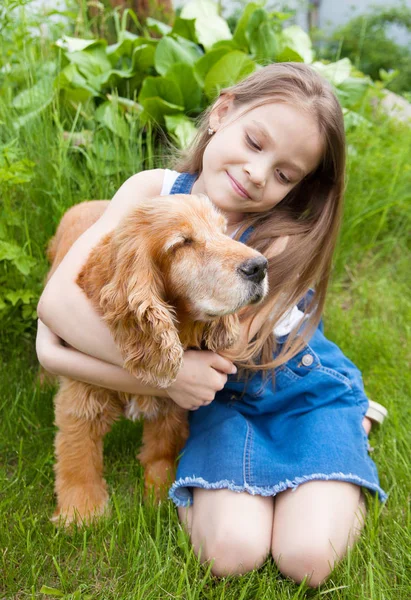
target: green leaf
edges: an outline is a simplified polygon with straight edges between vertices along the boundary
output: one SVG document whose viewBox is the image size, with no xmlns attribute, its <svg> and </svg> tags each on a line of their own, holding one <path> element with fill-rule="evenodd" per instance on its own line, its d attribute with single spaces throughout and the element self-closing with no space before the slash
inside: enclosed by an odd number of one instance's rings
<svg viewBox="0 0 411 600">
<path fill-rule="evenodd" d="M 161 39 L 156 48 L 154 62 L 157 72 L 161 75 L 165 75 L 172 65 L 176 63 L 183 63 L 191 65 L 203 54 L 198 47 L 190 41 L 183 38 L 179 38 L 178 41 L 171 37 L 167 36 Z"/>
<path fill-rule="evenodd" d="M 155 56 L 155 47 L 150 44 L 144 44 L 136 47 L 133 51 L 132 57 L 131 72 L 133 73 L 146 71 L 150 68 L 154 66 Z"/>
<path fill-rule="evenodd" d="M 226 21 L 218 15 L 218 8 L 217 4 L 208 0 L 197 0 L 186 3 L 181 12 L 181 17 L 185 19 L 195 19 L 195 27 L 196 37 L 199 43 L 203 45 L 208 50 L 216 41 L 231 39 L 232 37 L 230 30 Z"/>
<path fill-rule="evenodd" d="M 124 97 L 116 96 L 115 97 L 107 93 L 107 97 L 110 101 L 117 102 L 117 104 L 123 108 L 128 112 L 136 114 L 140 114 L 142 110 L 142 106 L 136 102 Z"/>
<path fill-rule="evenodd" d="M 248 40 L 246 34 L 246 30 L 250 19 L 253 13 L 258 9 L 262 8 L 262 4 L 252 2 L 247 4 L 243 11 L 242 15 L 237 24 L 233 37 L 234 41 L 236 41 L 239 46 L 241 50 L 243 50 L 248 53 L 249 49 Z"/>
<path fill-rule="evenodd" d="M 198 44 L 198 40 L 196 36 L 195 25 L 195 19 L 184 19 L 180 17 L 177 17 L 174 23 L 172 30 L 172 34 L 180 36 L 189 40 Z"/>
<path fill-rule="evenodd" d="M 219 93 L 222 88 L 232 85 L 236 83 L 250 74 L 255 70 L 256 64 L 245 53 L 238 51 L 233 51 L 224 56 L 211 68 L 206 77 L 205 82 L 205 93 L 209 99 L 215 98 Z"/>
<path fill-rule="evenodd" d="M 199 17 L 209 18 L 214 16 L 218 16 L 218 5 L 214 2 L 210 0 L 191 0 L 183 6 L 181 13 L 181 17 L 185 19 L 195 19 Z"/>
<path fill-rule="evenodd" d="M 106 73 L 112 69 L 111 63 L 106 55 L 105 50 L 101 45 L 97 45 L 88 50 L 72 53 L 68 55 L 69 63 L 76 65 L 78 70 L 86 79 L 88 84 L 92 87 L 99 90 L 99 79 L 101 75 Z"/>
<path fill-rule="evenodd" d="M 24 304 L 29 304 L 31 300 L 38 295 L 32 290 L 18 289 L 20 290 L 12 290 L 7 292 L 4 297 L 14 306 L 20 301 Z"/>
<path fill-rule="evenodd" d="M 65 98 L 70 101 L 79 102 L 85 102 L 92 97 L 99 96 L 99 92 L 88 84 L 86 78 L 81 75 L 74 64 L 70 64 L 66 67 L 65 67 L 56 79 L 55 84 L 57 88 L 64 91 Z"/>
<path fill-rule="evenodd" d="M 24 90 L 15 96 L 12 103 L 13 107 L 19 110 L 23 110 L 32 109 L 32 111 L 42 106 L 50 104 L 53 98 L 53 81 L 50 79 L 42 79 L 32 86 L 31 88 Z"/>
<path fill-rule="evenodd" d="M 372 127 L 372 123 L 354 111 L 343 108 L 344 122 L 346 132 L 347 131 L 354 129 L 360 125 L 364 125 Z"/>
<path fill-rule="evenodd" d="M 231 51 L 226 48 L 219 48 L 208 52 L 197 61 L 194 66 L 194 71 L 197 77 L 203 86 L 207 74 L 213 66 L 215 64 L 225 55 Z"/>
<path fill-rule="evenodd" d="M 142 122 L 153 121 L 163 127 L 165 123 L 165 115 L 172 115 L 182 113 L 184 109 L 182 106 L 175 105 L 166 101 L 159 97 L 153 97 L 143 100 L 141 103 L 144 108 L 141 118 Z"/>
<path fill-rule="evenodd" d="M 275 30 L 274 24 L 269 22 L 267 12 L 262 9 L 257 9 L 251 14 L 246 30 L 246 35 L 251 53 L 257 61 L 272 61 L 278 53 L 280 44 L 279 40 L 279 36 Z"/>
<path fill-rule="evenodd" d="M 187 148 L 195 136 L 197 131 L 192 121 L 185 115 L 178 114 L 176 115 L 166 115 L 165 118 L 166 127 L 168 131 L 175 139 L 181 148 Z"/>
<path fill-rule="evenodd" d="M 314 53 L 312 49 L 312 45 L 311 40 L 307 33 L 300 27 L 296 25 L 283 29 L 281 37 L 281 50 L 275 59 L 279 62 L 286 61 L 292 61 L 303 62 L 311 64 L 314 58 Z"/>
<path fill-rule="evenodd" d="M 105 126 L 111 131 L 123 139 L 129 140 L 130 134 L 128 125 L 124 118 L 120 113 L 114 102 L 105 102 L 99 106 L 95 113 L 96 120 Z"/>
<path fill-rule="evenodd" d="M 133 50 L 135 46 L 136 40 L 139 40 L 138 36 L 125 30 L 121 32 L 120 31 L 119 40 L 116 44 L 111 45 L 106 48 L 106 53 L 112 65 L 115 66 L 119 59 L 124 56 L 131 56 Z"/>
<path fill-rule="evenodd" d="M 0 241 L 0 261 L 5 260 L 9 261 L 24 275 L 28 275 L 30 272 L 32 267 L 36 264 L 34 260 L 30 256 L 26 255 L 22 248 L 15 244 L 10 242 Z"/>
<path fill-rule="evenodd" d="M 189 111 L 201 108 L 202 91 L 194 73 L 193 67 L 186 64 L 178 63 L 171 67 L 166 76 L 167 80 L 173 80 L 178 86 L 182 96 L 184 107 L 187 111 Z"/>
<path fill-rule="evenodd" d="M 56 46 L 57 46 L 69 53 L 74 52 L 81 51 L 91 47 L 97 44 L 106 44 L 106 41 L 102 39 L 98 40 L 94 39 L 88 40 L 79 38 L 75 38 L 67 36 L 63 36 L 63 37 L 55 42 Z"/>
<path fill-rule="evenodd" d="M 371 80 L 366 78 L 347 77 L 336 89 L 337 95 L 342 105 L 348 108 L 351 108 L 362 101 L 371 83 Z"/>
<path fill-rule="evenodd" d="M 147 99 L 158 97 L 172 104 L 177 105 L 183 108 L 183 96 L 177 83 L 171 79 L 163 77 L 146 77 L 143 83 L 138 99 L 141 104 Z"/>
<path fill-rule="evenodd" d="M 198 17 L 195 21 L 196 36 L 199 43 L 203 45 L 206 50 L 208 50 L 217 42 L 221 40 L 232 40 L 232 35 L 228 26 L 228 25 L 224 19 L 218 16 L 211 17 Z"/>
<path fill-rule="evenodd" d="M 340 60 L 333 63 L 325 64 L 318 62 L 314 62 L 312 66 L 324 77 L 330 82 L 337 86 L 350 76 L 352 69 L 352 64 L 348 58 L 344 58 Z"/>
<path fill-rule="evenodd" d="M 168 25 L 162 22 L 150 17 L 149 16 L 146 20 L 146 25 L 147 27 L 150 31 L 163 36 L 168 35 L 171 31 L 172 28 Z"/>
</svg>

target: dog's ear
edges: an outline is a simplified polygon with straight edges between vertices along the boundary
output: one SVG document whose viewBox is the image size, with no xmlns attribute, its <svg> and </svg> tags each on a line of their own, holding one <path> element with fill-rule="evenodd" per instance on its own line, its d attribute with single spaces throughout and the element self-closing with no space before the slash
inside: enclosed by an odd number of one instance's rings
<svg viewBox="0 0 411 600">
<path fill-rule="evenodd" d="M 240 324 L 237 315 L 227 315 L 209 323 L 208 323 L 204 331 L 203 338 L 207 348 L 215 352 L 229 348 L 235 344 L 238 341 L 240 333 Z"/>
<path fill-rule="evenodd" d="M 165 301 L 163 277 L 154 264 L 149 246 L 143 235 L 136 235 L 135 224 L 131 232 L 123 230 L 122 234 L 114 237 L 112 241 L 110 280 L 101 290 L 100 303 L 105 321 L 109 326 L 124 358 L 124 367 L 132 374 L 147 384 L 159 387 L 168 387 L 175 379 L 181 366 L 183 357 L 183 348 L 180 342 L 173 308 Z"/>
</svg>

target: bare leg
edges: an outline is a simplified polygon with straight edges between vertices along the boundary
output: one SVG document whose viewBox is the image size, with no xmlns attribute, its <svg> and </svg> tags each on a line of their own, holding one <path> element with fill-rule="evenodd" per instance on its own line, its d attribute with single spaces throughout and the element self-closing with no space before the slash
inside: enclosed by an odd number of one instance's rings
<svg viewBox="0 0 411 600">
<path fill-rule="evenodd" d="M 52 519 L 57 522 L 61 517 L 67 527 L 72 521 L 86 522 L 103 513 L 109 500 L 103 473 L 103 436 L 110 430 L 112 423 L 122 414 L 122 406 L 113 393 L 75 381 L 64 380 L 55 400 L 55 422 L 59 429 L 55 439 L 56 462 L 55 466 L 56 480 L 55 487 L 58 505 Z"/>
<path fill-rule="evenodd" d="M 269 554 L 271 540 L 274 509 L 274 503 L 272 497 L 253 496 L 247 493 L 238 493 L 226 489 L 220 490 L 207 490 L 194 488 L 194 503 L 192 507 L 178 509 L 180 518 L 190 534 L 194 550 L 201 562 L 213 561 L 212 574 L 219 576 L 245 573 L 261 566 Z"/>
<path fill-rule="evenodd" d="M 272 542 L 272 554 L 281 572 L 299 583 L 307 576 L 309 586 L 316 587 L 327 578 L 336 562 L 343 558 L 349 546 L 353 545 L 363 526 L 365 515 L 365 503 L 360 487 L 350 483 L 335 481 L 314 481 L 303 484 L 294 490 L 288 490 L 278 495 L 275 501 L 275 512 Z"/>
</svg>

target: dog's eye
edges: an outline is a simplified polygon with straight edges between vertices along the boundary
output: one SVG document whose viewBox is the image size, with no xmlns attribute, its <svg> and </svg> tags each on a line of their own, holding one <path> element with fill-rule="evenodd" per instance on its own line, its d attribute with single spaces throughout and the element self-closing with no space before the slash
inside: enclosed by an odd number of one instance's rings
<svg viewBox="0 0 411 600">
<path fill-rule="evenodd" d="M 193 239 L 189 237 L 185 237 L 183 241 L 183 245 L 185 246 L 192 245 L 194 240 Z"/>
</svg>

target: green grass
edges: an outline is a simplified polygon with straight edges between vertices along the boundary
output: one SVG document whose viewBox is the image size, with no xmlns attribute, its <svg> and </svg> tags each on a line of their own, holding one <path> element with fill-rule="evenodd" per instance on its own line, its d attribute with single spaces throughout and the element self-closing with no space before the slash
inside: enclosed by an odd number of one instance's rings
<svg viewBox="0 0 411 600">
<path fill-rule="evenodd" d="M 306 590 L 281 577 L 271 560 L 262 569 L 242 577 L 220 580 L 213 578 L 207 568 L 199 565 L 178 523 L 175 509 L 170 502 L 164 503 L 159 510 L 142 505 L 142 471 L 135 457 L 140 439 L 140 426 L 126 421 L 116 424 L 105 443 L 105 467 L 111 494 L 111 516 L 93 527 L 77 530 L 70 534 L 56 529 L 48 520 L 53 510 L 53 389 L 41 389 L 37 383 L 37 366 L 32 345 L 28 342 L 11 351 L 2 371 L 0 394 L 2 406 L 0 428 L 1 481 L 0 520 L 0 546 L 3 550 L 0 561 L 0 598 L 41 598 L 42 586 L 58 589 L 69 598 L 182 598 L 273 599 L 331 596 L 338 599 L 407 599 L 411 594 L 409 472 L 411 412 L 408 400 L 411 392 L 411 378 L 407 365 L 406 345 L 410 343 L 410 331 L 404 326 L 406 313 L 411 307 L 404 299 L 407 271 L 405 261 L 399 261 L 396 282 L 391 281 L 389 268 L 385 263 L 369 273 L 367 263 L 359 267 L 350 286 L 336 282 L 329 299 L 326 315 L 326 331 L 363 370 L 365 384 L 372 398 L 385 403 L 391 415 L 380 429 L 372 432 L 373 457 L 379 467 L 381 483 L 391 496 L 384 508 L 370 496 L 366 528 L 358 545 L 337 568 L 328 582 L 318 590 Z"/>
<path fill-rule="evenodd" d="M 373 430 L 370 439 L 383 488 L 389 492 L 389 499 L 384 508 L 370 496 L 367 524 L 360 541 L 319 590 L 308 590 L 282 578 L 270 559 L 260 570 L 241 577 L 219 580 L 211 576 L 209 568 L 198 563 L 180 527 L 174 506 L 167 501 L 158 509 L 142 505 L 142 471 L 135 457 L 141 438 L 140 426 L 122 420 L 105 439 L 105 470 L 111 494 L 111 516 L 92 527 L 68 532 L 56 529 L 49 520 L 54 508 L 53 483 L 53 389 L 38 387 L 33 321 L 23 320 L 21 304 L 0 315 L 0 598 L 16 599 L 53 597 L 107 599 L 193 599 L 273 600 L 332 597 L 338 599 L 406 600 L 411 597 L 411 529 L 409 471 L 411 418 L 410 329 L 409 268 L 410 253 L 407 244 L 411 210 L 410 129 L 377 116 L 378 127 L 358 129 L 348 135 L 350 151 L 345 221 L 336 258 L 334 276 L 325 313 L 326 332 L 363 371 L 365 386 L 371 398 L 386 405 L 391 415 L 382 428 Z M 155 145 L 148 132 L 128 143 L 99 131 L 90 149 L 75 149 L 61 136 L 64 128 L 58 106 L 54 106 L 16 132 L 11 124 L 16 116 L 7 106 L 7 88 L 0 93 L 0 144 L 15 149 L 17 158 L 33 160 L 33 176 L 29 184 L 1 184 L 1 216 L 10 240 L 16 242 L 36 263 L 28 277 L 24 277 L 10 264 L 0 260 L 0 274 L 10 286 L 27 286 L 39 293 L 47 266 L 43 252 L 65 208 L 86 198 L 109 198 L 127 176 L 143 168 L 150 168 L 162 162 L 162 148 Z"/>
</svg>

